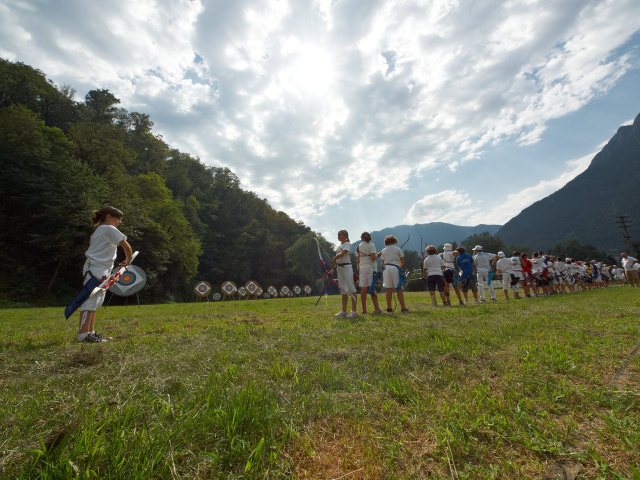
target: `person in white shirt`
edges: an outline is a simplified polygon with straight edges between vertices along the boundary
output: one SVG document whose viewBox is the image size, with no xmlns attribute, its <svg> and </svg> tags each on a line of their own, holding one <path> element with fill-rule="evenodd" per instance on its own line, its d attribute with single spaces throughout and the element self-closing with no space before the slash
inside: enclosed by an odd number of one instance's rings
<svg viewBox="0 0 640 480">
<path fill-rule="evenodd" d="M 465 305 L 458 285 L 454 286 L 455 268 L 456 268 L 454 263 L 456 254 L 453 252 L 451 243 L 445 243 L 443 247 L 443 252 L 438 255 L 443 259 L 444 268 L 445 290 L 445 295 L 448 305 L 451 305 L 450 298 L 450 292 L 453 288 L 461 305 Z"/>
<path fill-rule="evenodd" d="M 437 289 L 442 300 L 443 306 L 451 306 L 445 295 L 445 281 L 443 273 L 445 268 L 443 259 L 437 254 L 437 250 L 435 246 L 431 245 L 425 248 L 427 255 L 423 264 L 422 274 L 427 280 L 427 288 L 431 297 L 433 307 L 437 307 L 437 302 L 435 294 L 435 290 Z"/>
<path fill-rule="evenodd" d="M 367 295 L 369 288 L 373 283 L 376 270 L 377 252 L 375 246 L 371 241 L 372 238 L 370 232 L 363 232 L 361 236 L 361 243 L 357 248 L 357 264 L 359 275 L 359 284 L 361 291 L 362 314 L 367 314 Z M 374 289 L 371 294 L 375 313 L 381 313 L 376 292 Z"/>
<path fill-rule="evenodd" d="M 565 263 L 566 271 L 565 278 L 568 288 L 570 292 L 575 292 L 578 290 L 576 278 L 577 270 L 577 265 L 574 264 L 573 259 L 569 258 L 565 258 Z"/>
<path fill-rule="evenodd" d="M 546 295 L 550 294 L 551 290 L 548 280 L 548 271 L 545 271 L 545 267 L 544 260 L 540 253 L 541 252 L 533 252 L 531 260 L 532 266 L 532 273 L 536 278 L 533 284 L 536 288 L 534 289 L 535 293 L 539 293 L 537 290 L 538 285 L 542 288 L 542 292 Z"/>
<path fill-rule="evenodd" d="M 498 259 L 496 263 L 496 273 L 502 276 L 502 282 L 504 294 L 506 299 L 510 298 L 508 293 L 509 289 L 512 284 L 512 278 L 514 278 L 511 259 L 506 257 L 504 252 L 500 251 L 498 254 Z M 516 280 L 513 284 L 514 296 L 515 298 L 519 298 L 519 281 Z"/>
<path fill-rule="evenodd" d="M 496 254 L 488 253 L 483 251 L 483 247 L 477 244 L 472 251 L 474 253 L 473 258 L 476 265 L 479 292 L 480 294 L 480 299 L 482 302 L 486 301 L 485 292 L 485 285 L 488 286 L 491 300 L 497 301 L 495 293 L 494 286 L 489 281 L 490 272 L 492 271 L 492 261 L 496 256 Z"/>
<path fill-rule="evenodd" d="M 114 262 L 117 256 L 117 246 L 121 246 L 127 258 L 120 264 L 126 267 L 132 260 L 133 252 L 126 236 L 119 231 L 117 227 L 121 224 L 123 213 L 116 208 L 108 206 L 94 211 L 92 220 L 95 230 L 91 236 L 89 248 L 85 253 L 86 261 L 83 270 L 85 284 L 93 277 L 99 280 L 109 278 Z M 80 307 L 80 321 L 78 337 L 78 342 L 97 343 L 103 343 L 112 338 L 95 333 L 94 326 L 96 310 L 102 305 L 106 292 L 103 290 L 88 298 Z"/>
<path fill-rule="evenodd" d="M 513 274 L 515 278 L 513 282 L 511 282 L 515 284 L 515 279 L 517 279 L 520 285 L 523 289 L 526 297 L 529 293 L 528 285 L 525 282 L 525 278 L 522 265 L 522 260 L 520 256 L 520 252 L 514 251 L 511 258 L 510 258 L 512 269 Z M 517 299 L 522 297 L 515 293 L 515 287 L 514 290 L 514 297 Z"/>
<path fill-rule="evenodd" d="M 566 280 L 565 282 L 566 267 L 561 257 L 559 255 L 555 260 L 554 265 L 553 263 L 556 280 L 557 291 L 560 293 L 566 293 Z"/>
<path fill-rule="evenodd" d="M 334 316 L 341 317 L 345 316 L 350 318 L 358 315 L 356 310 L 357 304 L 356 290 L 353 275 L 353 268 L 351 262 L 351 244 L 346 230 L 340 230 L 338 233 L 338 239 L 341 243 L 338 254 L 332 259 L 331 264 L 336 266 L 338 275 L 338 282 L 342 297 L 342 310 Z M 350 313 L 346 312 L 349 296 L 351 299 L 352 308 Z"/>
<path fill-rule="evenodd" d="M 622 261 L 622 265 L 625 271 L 628 283 L 632 286 L 638 287 L 640 284 L 638 273 L 638 262 L 636 258 L 630 256 L 626 253 L 621 253 Z"/>
<path fill-rule="evenodd" d="M 383 286 L 386 290 L 386 294 L 387 312 L 393 312 L 391 305 L 392 298 L 394 290 L 397 291 L 398 301 L 400 302 L 402 312 L 410 311 L 406 308 L 401 280 L 403 275 L 401 270 L 405 262 L 404 255 L 400 247 L 397 246 L 398 240 L 393 235 L 389 235 L 384 239 L 385 247 L 380 254 L 384 268 L 383 273 Z"/>
</svg>

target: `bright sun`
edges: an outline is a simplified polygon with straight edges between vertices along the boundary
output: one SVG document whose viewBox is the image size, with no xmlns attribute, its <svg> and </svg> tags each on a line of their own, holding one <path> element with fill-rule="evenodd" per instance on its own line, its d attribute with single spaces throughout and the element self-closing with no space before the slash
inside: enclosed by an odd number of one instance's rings
<svg viewBox="0 0 640 480">
<path fill-rule="evenodd" d="M 285 88 L 289 90 L 296 91 L 302 94 L 321 95 L 325 94 L 331 89 L 334 78 L 334 63 L 332 58 L 326 51 L 316 47 L 306 46 L 298 44 L 296 49 L 288 55 L 289 62 L 284 70 L 282 80 Z"/>
</svg>

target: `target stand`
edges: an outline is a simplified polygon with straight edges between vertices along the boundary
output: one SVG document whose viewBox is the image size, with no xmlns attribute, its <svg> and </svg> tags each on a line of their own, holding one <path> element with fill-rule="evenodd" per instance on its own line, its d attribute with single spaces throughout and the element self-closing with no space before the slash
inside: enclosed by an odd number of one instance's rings
<svg viewBox="0 0 640 480">
<path fill-rule="evenodd" d="M 195 285 L 194 290 L 196 297 L 196 301 L 200 301 L 204 299 L 208 302 L 209 300 L 209 296 L 212 292 L 212 287 L 208 282 L 204 281 L 200 281 Z"/>
<path fill-rule="evenodd" d="M 232 300 L 234 299 L 234 294 L 238 293 L 238 289 L 235 283 L 231 281 L 226 281 L 222 284 L 221 289 L 221 291 L 223 295 L 223 301 L 229 298 Z"/>
<path fill-rule="evenodd" d="M 140 306 L 140 301 L 138 293 L 143 289 L 147 281 L 147 277 L 143 269 L 137 266 L 129 265 L 116 283 L 111 286 L 108 291 L 112 294 L 106 304 L 105 307 L 109 305 L 114 296 L 125 297 L 125 306 L 128 306 L 128 297 L 135 295 L 139 308 Z"/>
</svg>

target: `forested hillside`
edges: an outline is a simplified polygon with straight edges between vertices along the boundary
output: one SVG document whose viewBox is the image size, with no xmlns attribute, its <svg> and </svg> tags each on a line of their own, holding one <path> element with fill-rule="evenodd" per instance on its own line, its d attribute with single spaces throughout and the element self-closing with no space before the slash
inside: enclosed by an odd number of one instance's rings
<svg viewBox="0 0 640 480">
<path fill-rule="evenodd" d="M 152 131 L 153 123 L 147 114 L 120 109 L 118 97 L 107 90 L 91 90 L 82 101 L 76 101 L 72 87 L 58 88 L 41 72 L 29 66 L 0 59 L 0 269 L 0 294 L 5 298 L 31 302 L 44 298 L 47 302 L 66 303 L 81 286 L 81 270 L 92 229 L 90 221 L 91 211 L 110 204 L 125 212 L 121 228 L 134 248 L 141 252 L 136 262 L 148 274 L 148 285 L 141 294 L 146 301 L 168 301 L 192 299 L 195 280 L 205 280 L 215 286 L 228 279 L 241 284 L 253 279 L 262 285 L 314 283 L 320 275 L 317 249 L 309 228 L 274 209 L 263 199 L 241 188 L 238 178 L 228 169 L 204 165 L 200 160 L 170 147 Z"/>
</svg>

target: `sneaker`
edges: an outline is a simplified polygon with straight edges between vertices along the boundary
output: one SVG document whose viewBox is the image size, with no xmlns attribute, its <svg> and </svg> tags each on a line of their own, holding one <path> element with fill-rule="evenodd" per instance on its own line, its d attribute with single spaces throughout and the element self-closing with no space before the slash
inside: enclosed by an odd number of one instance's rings
<svg viewBox="0 0 640 480">
<path fill-rule="evenodd" d="M 460 300 L 460 305 L 463 306 L 465 305 L 465 302 L 461 301 Z"/>
<path fill-rule="evenodd" d="M 106 343 L 108 340 L 105 338 L 99 337 L 94 334 L 89 334 L 81 341 L 84 343 Z"/>
<path fill-rule="evenodd" d="M 356 313 L 358 312 L 353 311 L 349 312 L 346 316 L 348 318 L 352 318 L 357 316 L 358 314 Z"/>
<path fill-rule="evenodd" d="M 394 312 L 393 311 L 393 309 L 391 308 L 387 308 L 387 312 L 390 313 Z"/>
<path fill-rule="evenodd" d="M 492 301 L 498 301 L 497 298 L 491 298 Z"/>
<path fill-rule="evenodd" d="M 334 317 L 342 317 L 347 316 L 347 313 L 343 311 L 340 312 L 334 315 Z"/>
<path fill-rule="evenodd" d="M 107 336 L 102 335 L 94 331 L 92 335 L 101 339 L 107 340 L 113 340 L 113 337 Z"/>
<path fill-rule="evenodd" d="M 465 298 L 464 303 L 464 304 L 468 304 L 469 303 L 467 298 L 466 300 Z"/>
<path fill-rule="evenodd" d="M 373 312 L 375 314 L 381 314 L 384 312 L 380 309 Z"/>
<path fill-rule="evenodd" d="M 477 299 L 476 298 L 474 303 L 476 304 L 480 304 L 481 302 L 481 301 Z"/>
<path fill-rule="evenodd" d="M 409 312 L 409 309 L 408 308 L 404 308 L 400 310 L 403 312 Z"/>
</svg>

